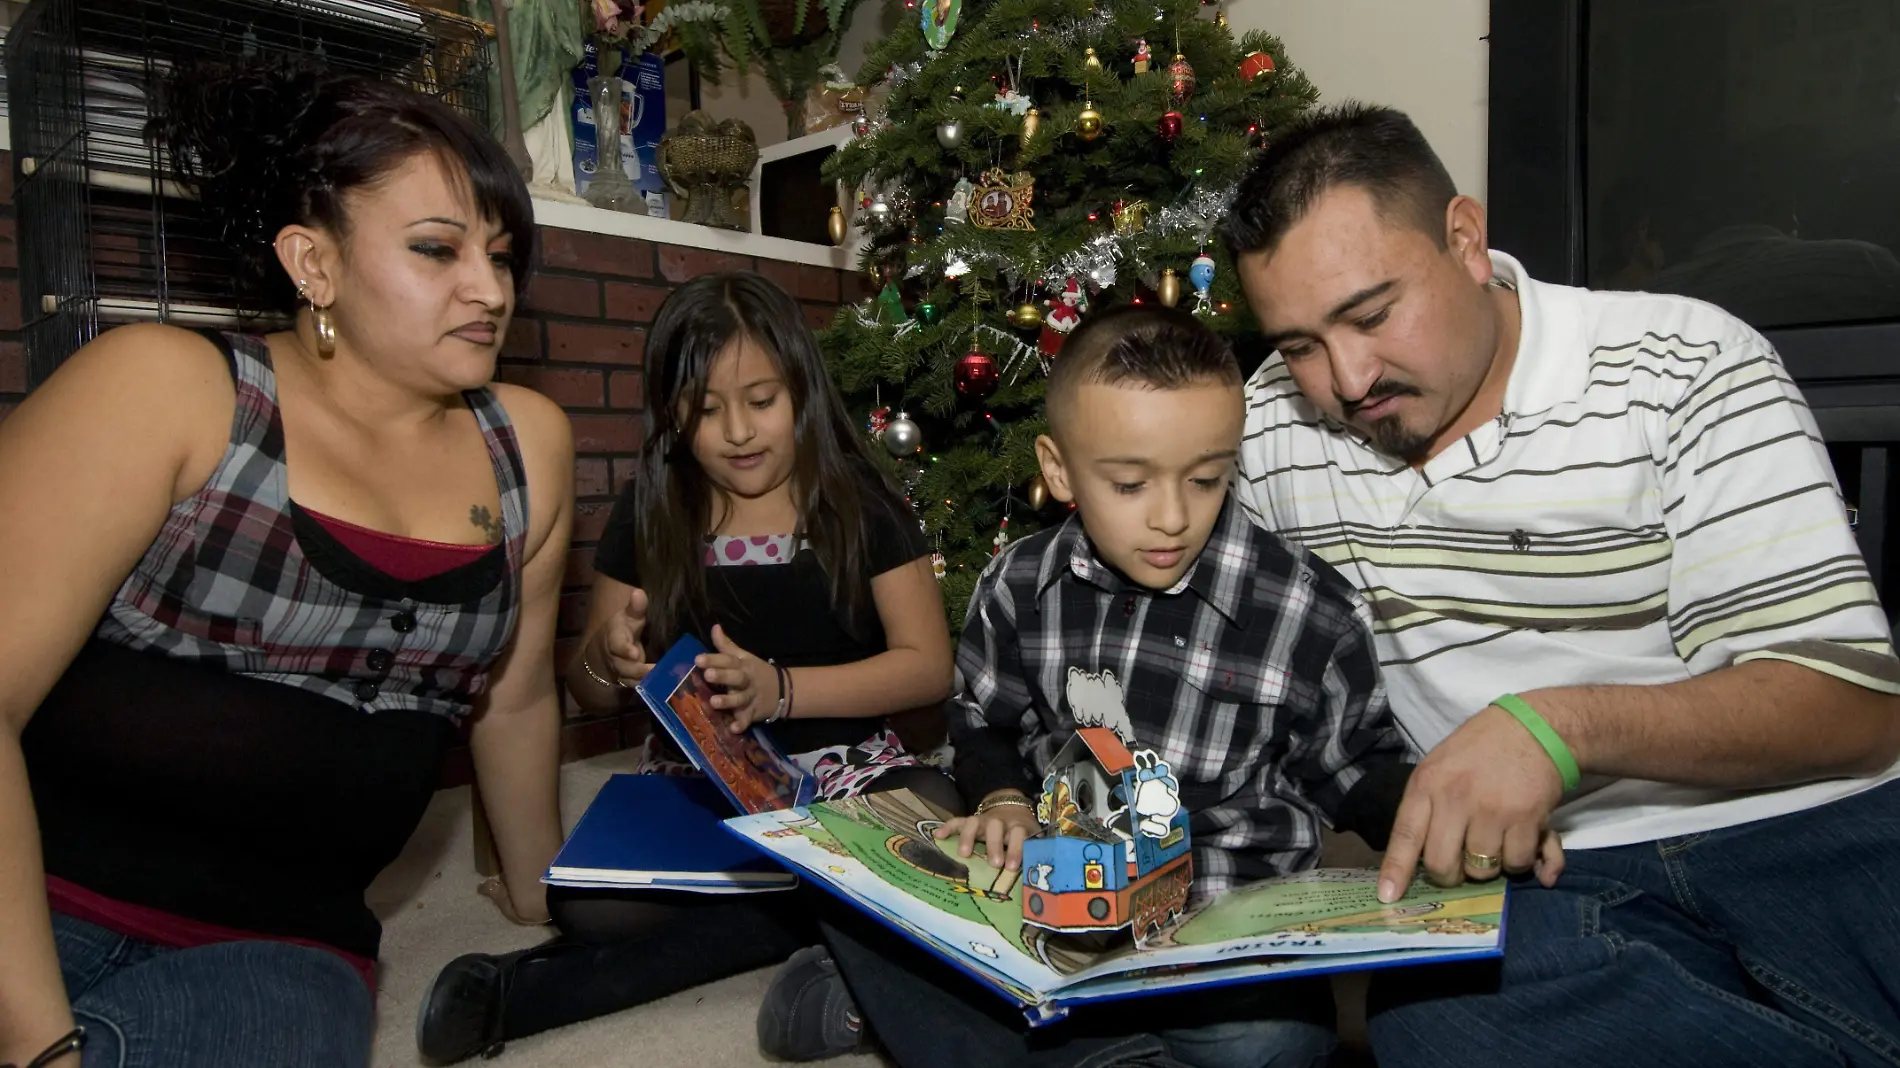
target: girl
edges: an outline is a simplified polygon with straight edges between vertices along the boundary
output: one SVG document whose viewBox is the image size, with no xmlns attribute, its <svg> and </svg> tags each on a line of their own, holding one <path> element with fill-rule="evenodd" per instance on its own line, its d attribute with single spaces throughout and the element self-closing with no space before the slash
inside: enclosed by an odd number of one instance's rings
<svg viewBox="0 0 1900 1068">
<path fill-rule="evenodd" d="M 363 892 L 412 835 L 464 722 L 495 822 L 509 904 L 522 916 L 546 916 L 540 876 L 560 842 L 555 783 L 561 703 L 549 655 L 571 519 L 572 439 L 565 413 L 539 395 L 489 382 L 530 260 L 534 231 L 529 193 L 503 149 L 467 117 L 406 88 L 318 69 L 275 65 L 180 70 L 166 86 L 153 133 L 222 234 L 245 308 L 284 313 L 290 325 L 269 335 L 202 335 L 160 324 L 119 327 L 78 350 L 0 428 L 0 748 L 0 1063 L 143 1066 L 232 1063 L 343 1068 L 368 1064 L 380 929 Z"/>
<path fill-rule="evenodd" d="M 724 693 L 714 701 L 736 731 L 765 720 L 776 742 L 816 775 L 822 798 L 904 787 L 956 813 L 962 804 L 949 777 L 919 762 L 890 724 L 896 713 L 939 706 L 951 691 L 952 655 L 940 595 L 917 520 L 865 451 L 794 301 L 773 283 L 753 273 L 699 277 L 668 298 L 649 333 L 643 466 L 619 499 L 596 554 L 590 626 L 566 676 L 571 693 L 586 708 L 622 708 L 656 657 L 684 633 L 697 635 L 713 649 L 700 662 Z M 518 955 L 463 957 L 444 969 L 427 999 L 419 1038 L 425 1057 L 455 1061 L 506 1039 L 626 1007 L 782 958 L 815 940 L 812 901 L 796 894 L 765 894 L 739 900 L 678 892 L 598 892 L 549 889 L 549 907 L 566 938 Z M 856 1043 L 857 1027 L 827 954 L 812 946 L 781 971 L 761 1010 L 760 1041 L 773 1054 L 794 1060 L 841 1051 Z"/>
</svg>

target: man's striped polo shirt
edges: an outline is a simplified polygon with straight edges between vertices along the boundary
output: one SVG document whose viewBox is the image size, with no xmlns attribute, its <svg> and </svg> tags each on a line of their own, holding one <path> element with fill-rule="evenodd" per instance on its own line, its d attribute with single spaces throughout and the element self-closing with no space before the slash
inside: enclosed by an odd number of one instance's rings
<svg viewBox="0 0 1900 1068">
<path fill-rule="evenodd" d="M 1303 545 L 1341 571 L 1370 602 L 1394 711 L 1415 743 L 1428 750 L 1500 693 L 1591 683 L 1665 684 L 1753 658 L 1789 660 L 1882 692 L 1900 693 L 1900 665 L 1812 417 L 1772 347 L 1755 331 L 1713 306 L 1681 297 L 1588 291 L 1536 282 L 1509 255 L 1491 253 L 1498 280 L 1518 292 L 1522 332 L 1501 415 L 1416 469 L 1374 450 L 1361 435 L 1327 419 L 1301 395 L 1278 356 L 1249 381 L 1240 497 L 1256 521 Z M 1719 828 L 1812 807 L 1862 790 L 1900 774 L 1898 766 L 1875 778 L 1827 781 L 1774 790 L 1733 792 L 1631 780 L 1589 782 L 1555 817 L 1569 848 L 1603 847 Z"/>
</svg>

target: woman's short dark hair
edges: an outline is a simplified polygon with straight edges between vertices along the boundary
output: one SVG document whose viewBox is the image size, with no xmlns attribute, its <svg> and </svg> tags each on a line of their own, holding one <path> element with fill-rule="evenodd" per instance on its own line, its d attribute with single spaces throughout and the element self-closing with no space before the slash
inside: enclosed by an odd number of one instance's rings
<svg viewBox="0 0 1900 1068">
<path fill-rule="evenodd" d="M 1422 230 L 1442 248 L 1445 244 L 1445 209 L 1458 192 L 1445 166 L 1409 117 L 1393 108 L 1351 102 L 1310 112 L 1275 136 L 1240 183 L 1221 233 L 1232 256 L 1271 250 L 1325 193 L 1338 186 L 1353 185 L 1368 191 L 1385 219 Z"/>
<path fill-rule="evenodd" d="M 250 311 L 290 311 L 296 307 L 295 287 L 277 262 L 273 241 L 284 226 L 303 223 L 347 235 L 344 195 L 383 179 L 420 153 L 432 153 L 448 165 L 452 180 L 464 179 L 477 207 L 514 239 L 509 256 L 517 295 L 526 287 L 533 253 L 533 206 L 521 176 L 500 145 L 472 119 L 436 99 L 401 85 L 331 71 L 297 59 L 260 57 L 238 62 L 182 65 L 161 85 L 150 135 L 167 156 L 172 177 L 196 197 L 222 234 L 239 303 Z"/>
</svg>

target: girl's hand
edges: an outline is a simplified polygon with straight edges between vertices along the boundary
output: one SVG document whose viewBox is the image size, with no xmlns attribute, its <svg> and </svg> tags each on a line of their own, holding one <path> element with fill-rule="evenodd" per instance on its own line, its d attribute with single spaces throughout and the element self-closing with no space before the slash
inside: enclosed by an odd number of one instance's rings
<svg viewBox="0 0 1900 1068">
<path fill-rule="evenodd" d="M 742 733 L 755 723 L 769 719 L 776 710 L 780 695 L 777 668 L 742 649 L 733 642 L 720 626 L 714 625 L 712 636 L 716 652 L 700 655 L 695 664 L 704 670 L 708 681 L 726 690 L 712 698 L 713 707 L 729 714 L 731 731 L 736 734 Z"/>
<path fill-rule="evenodd" d="M 934 836 L 939 840 L 954 836 L 958 839 L 957 852 L 960 857 L 970 858 L 979 839 L 984 843 L 986 860 L 994 867 L 1009 871 L 1021 870 L 1022 842 L 1042 830 L 1033 807 L 1022 805 L 995 805 L 986 813 L 956 818 L 945 822 L 936 829 Z M 1005 793 L 1011 796 L 1024 797 L 1017 790 L 999 791 L 990 797 Z"/>
<path fill-rule="evenodd" d="M 589 661 L 624 686 L 636 685 L 651 669 L 642 644 L 647 606 L 647 595 L 640 588 L 633 588 L 624 604 L 602 629 L 599 639 L 603 661 Z"/>
</svg>

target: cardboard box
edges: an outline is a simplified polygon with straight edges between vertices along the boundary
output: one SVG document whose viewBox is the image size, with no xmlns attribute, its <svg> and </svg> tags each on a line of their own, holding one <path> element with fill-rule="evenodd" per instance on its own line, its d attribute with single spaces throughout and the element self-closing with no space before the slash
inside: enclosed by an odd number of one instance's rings
<svg viewBox="0 0 1900 1068">
<path fill-rule="evenodd" d="M 658 145 L 666 129 L 663 60 L 659 54 L 650 52 L 623 62 L 619 77 L 623 80 L 619 126 L 624 171 L 647 202 L 649 215 L 669 218 L 668 196 L 657 166 Z M 592 41 L 585 45 L 583 61 L 572 70 L 571 123 L 577 193 L 584 196 L 596 168 L 596 124 L 588 87 L 598 68 L 598 54 Z"/>
</svg>

